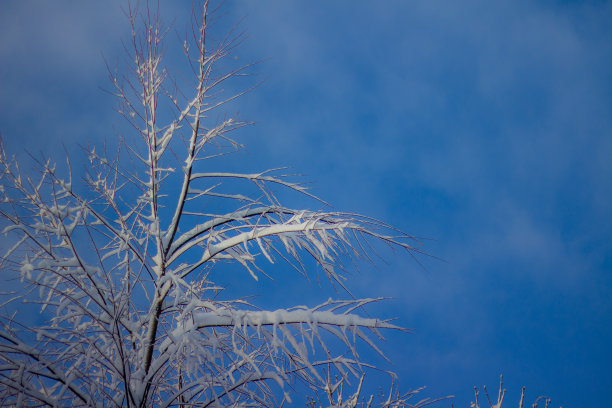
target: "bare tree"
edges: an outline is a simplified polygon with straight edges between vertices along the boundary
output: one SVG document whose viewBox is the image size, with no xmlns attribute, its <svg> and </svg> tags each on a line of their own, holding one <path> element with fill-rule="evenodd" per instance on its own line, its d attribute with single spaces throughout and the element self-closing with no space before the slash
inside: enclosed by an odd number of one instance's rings
<svg viewBox="0 0 612 408">
<path fill-rule="evenodd" d="M 262 311 L 242 300 L 227 300 L 215 280 L 226 262 L 238 263 L 254 280 L 265 273 L 261 264 L 280 262 L 305 275 L 323 272 L 334 285 L 345 286 L 342 258 L 372 254 L 371 241 L 377 241 L 415 253 L 414 238 L 374 219 L 353 214 L 288 208 L 281 204 L 273 192 L 282 187 L 310 196 L 303 186 L 282 175 L 279 169 L 244 174 L 210 167 L 221 165 L 220 156 L 241 147 L 230 134 L 249 123 L 221 111 L 242 93 L 226 94 L 223 85 L 245 74 L 249 67 L 226 68 L 234 61 L 228 57 L 243 37 L 231 34 L 214 42 L 209 37 L 209 5 L 207 0 L 193 12 L 191 34 L 183 46 L 193 76 L 189 79 L 172 78 L 164 67 L 162 45 L 166 32 L 155 9 L 128 10 L 133 35 L 127 46 L 133 62 L 130 76 L 110 75 L 120 110 L 137 137 L 120 141 L 118 150 L 86 149 L 90 165 L 83 184 L 74 183 L 69 159 L 64 174 L 49 161 L 40 161 L 36 180 L 23 174 L 17 161 L 0 149 L 0 206 L 8 248 L 2 259 L 2 270 L 18 271 L 25 289 L 5 296 L 0 331 L 0 406 L 203 406 L 274 406 L 289 401 L 296 380 L 327 394 L 333 406 L 358 406 L 363 370 L 371 366 L 359 360 L 356 348 L 359 342 L 380 352 L 375 342 L 379 329 L 401 329 L 387 321 L 366 316 L 360 308 L 378 299 L 330 300 L 315 306 Z M 31 328 L 13 311 L 27 301 L 37 302 L 47 323 Z M 409 405 L 409 395 L 391 394 L 379 406 L 424 406 L 428 400 Z M 343 402 L 338 384 L 352 379 L 360 386 Z M 339 340 L 346 349 L 328 345 Z M 340 380 L 332 383 L 330 369 Z"/>
</svg>

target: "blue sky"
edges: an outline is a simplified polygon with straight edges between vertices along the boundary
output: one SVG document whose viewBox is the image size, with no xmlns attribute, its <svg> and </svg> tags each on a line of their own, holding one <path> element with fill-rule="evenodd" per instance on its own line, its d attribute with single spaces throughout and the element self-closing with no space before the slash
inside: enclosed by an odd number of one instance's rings
<svg viewBox="0 0 612 408">
<path fill-rule="evenodd" d="M 528 398 L 544 393 L 564 407 L 601 406 L 608 403 L 612 380 L 612 74 L 612 2 L 597 1 L 361 1 L 262 1 L 227 2 L 221 25 L 244 18 L 241 27 L 251 36 L 235 55 L 242 61 L 264 60 L 255 70 L 264 82 L 237 105 L 242 116 L 257 123 L 239 136 L 248 149 L 239 157 L 243 166 L 252 170 L 289 165 L 310 183 L 313 192 L 337 208 L 377 217 L 415 235 L 432 239 L 423 241 L 427 251 L 445 261 L 423 258 L 425 270 L 403 253 L 383 252 L 386 259 L 374 268 L 364 265 L 350 277 L 355 296 L 386 296 L 394 298 L 374 310 L 416 331 L 413 335 L 390 335 L 384 347 L 404 388 L 428 385 L 431 395 L 456 394 L 455 406 L 468 406 L 473 386 L 485 384 L 495 390 L 498 374 L 504 374 L 510 406 L 517 402 L 522 384 L 527 386 Z M 61 157 L 60 142 L 72 146 L 111 137 L 122 121 L 113 113 L 114 101 L 99 88 L 109 88 L 102 54 L 112 65 L 123 58 L 121 39 L 130 34 L 118 1 L 105 3 L 86 0 L 49 2 L 5 1 L 0 6 L 0 131 L 9 150 L 21 154 L 24 148 Z M 281 276 L 261 286 L 242 278 L 226 282 L 235 293 L 256 293 L 263 303 L 288 306 L 285 302 L 325 300 L 330 290 L 311 285 L 304 296 L 301 281 Z M 187 6 L 164 4 L 166 19 L 182 32 Z"/>
</svg>

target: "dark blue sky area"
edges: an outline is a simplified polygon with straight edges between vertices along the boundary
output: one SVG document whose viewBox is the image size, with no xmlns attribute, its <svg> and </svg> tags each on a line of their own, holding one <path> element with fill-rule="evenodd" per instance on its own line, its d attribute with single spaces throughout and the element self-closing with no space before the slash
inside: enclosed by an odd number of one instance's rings
<svg viewBox="0 0 612 408">
<path fill-rule="evenodd" d="M 612 387 L 612 98 L 612 3 L 601 1 L 362 1 L 264 1 L 227 2 L 217 30 L 245 16 L 241 26 L 250 37 L 236 53 L 239 62 L 262 60 L 252 81 L 266 80 L 236 105 L 243 117 L 257 122 L 239 138 L 248 148 L 231 165 L 256 170 L 289 165 L 311 183 L 312 191 L 339 209 L 371 215 L 421 237 L 426 251 L 445 260 L 422 258 L 422 269 L 406 254 L 381 251 L 387 261 L 361 267 L 348 284 L 356 296 L 385 296 L 395 298 L 372 310 L 417 331 L 408 335 L 391 334 L 384 347 L 405 388 L 427 385 L 431 395 L 457 394 L 456 406 L 469 406 L 473 386 L 486 384 L 495 390 L 499 374 L 504 373 L 509 407 L 517 404 L 521 386 L 526 385 L 529 399 L 541 394 L 551 396 L 555 407 L 606 407 Z M 29 2 L 5 1 L 0 6 L 0 131 L 10 151 L 19 152 L 24 148 L 60 155 L 59 141 L 71 146 L 110 137 L 123 125 L 113 111 L 114 101 L 98 88 L 109 88 L 102 53 L 113 67 L 123 56 L 121 41 L 130 33 L 118 1 L 106 3 L 90 1 Z M 274 282 L 257 284 L 241 276 L 226 282 L 235 293 L 258 293 L 260 303 L 281 306 L 325 300 L 332 292 L 313 283 L 305 295 L 302 281 L 277 274 Z M 186 7 L 164 4 L 167 20 L 183 32 Z M 293 196 L 290 202 L 315 208 L 318 204 Z"/>
</svg>

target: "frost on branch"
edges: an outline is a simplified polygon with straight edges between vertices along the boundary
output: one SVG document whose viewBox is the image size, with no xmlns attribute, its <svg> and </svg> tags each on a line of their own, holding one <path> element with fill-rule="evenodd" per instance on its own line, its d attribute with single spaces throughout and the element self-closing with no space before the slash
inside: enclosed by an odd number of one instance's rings
<svg viewBox="0 0 612 408">
<path fill-rule="evenodd" d="M 376 345 L 380 329 L 399 330 L 398 326 L 368 316 L 361 307 L 377 299 L 329 301 L 314 307 L 298 306 L 265 312 L 240 300 L 225 299 L 222 288 L 214 283 L 227 261 L 239 264 L 254 280 L 266 275 L 265 264 L 284 263 L 307 277 L 313 273 L 310 264 L 323 271 L 333 285 L 346 286 L 342 258 L 371 255 L 373 240 L 416 253 L 411 237 L 379 221 L 354 214 L 287 208 L 273 194 L 279 187 L 310 196 L 304 187 L 282 174 L 282 169 L 243 173 L 219 166 L 219 158 L 241 147 L 230 135 L 248 123 L 219 111 L 241 94 L 225 94 L 225 85 L 247 73 L 250 66 L 227 68 L 233 60 L 227 57 L 243 38 L 233 33 L 214 42 L 209 38 L 208 1 L 194 14 L 192 30 L 184 47 L 187 64 L 194 76 L 181 88 L 164 67 L 161 49 L 165 32 L 154 9 L 128 12 L 133 31 L 131 76 L 110 76 L 122 113 L 136 137 L 123 136 L 115 154 L 93 148 L 86 152 L 90 170 L 76 186 L 68 162 L 66 175 L 49 162 L 40 161 L 36 178 L 28 177 L 0 147 L 0 213 L 8 247 L 2 247 L 2 271 L 18 273 L 25 289 L 3 300 L 0 334 L 0 402 L 4 405 L 95 406 L 274 406 L 290 401 L 294 384 L 299 380 L 315 391 L 330 390 L 330 369 L 344 383 L 361 379 L 368 364 L 359 360 L 358 347 L 368 347 L 382 354 Z M 37 326 L 20 320 L 19 303 L 32 301 L 39 304 L 45 324 Z M 399 393 L 377 406 L 412 406 Z M 335 401 L 334 406 L 355 406 L 362 385 L 349 404 Z"/>
<path fill-rule="evenodd" d="M 474 386 L 474 396 L 475 400 L 470 404 L 470 408 L 479 408 L 483 407 L 496 408 L 501 408 L 506 394 L 506 389 L 504 389 L 503 376 L 500 376 L 500 383 L 497 398 L 492 400 L 485 385 L 483 388 L 486 399 L 486 403 L 482 405 L 479 399 L 481 396 L 478 388 Z M 538 408 L 540 404 L 544 404 L 544 408 L 549 408 L 551 403 L 551 399 L 545 396 L 538 396 L 531 405 L 531 408 Z M 525 387 L 522 387 L 522 389 L 518 406 L 522 408 L 526 407 L 525 402 Z"/>
</svg>

